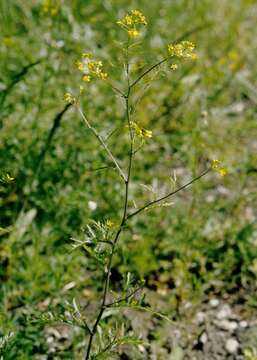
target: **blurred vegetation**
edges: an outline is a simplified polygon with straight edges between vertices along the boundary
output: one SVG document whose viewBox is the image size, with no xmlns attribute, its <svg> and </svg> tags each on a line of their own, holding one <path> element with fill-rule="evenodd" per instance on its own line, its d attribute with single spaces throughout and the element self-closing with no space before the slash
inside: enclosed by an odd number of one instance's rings
<svg viewBox="0 0 257 360">
<path fill-rule="evenodd" d="M 83 307 L 97 299 L 102 285 L 100 268 L 82 251 L 71 251 L 72 238 L 82 238 L 89 220 L 118 222 L 123 189 L 117 175 L 111 168 L 96 170 L 110 164 L 92 136 L 84 126 L 75 110 L 63 102 L 63 94 L 78 88 L 80 79 L 73 65 L 83 51 L 91 51 L 106 64 L 108 72 L 117 85 L 123 86 L 123 55 L 120 50 L 124 35 L 115 22 L 130 8 L 138 8 L 146 15 L 149 25 L 139 52 L 135 56 L 135 75 L 164 56 L 167 44 L 184 35 L 197 44 L 198 61 L 183 64 L 172 74 L 165 66 L 158 70 L 158 79 L 153 81 L 145 93 L 136 93 L 139 100 L 136 117 L 140 123 L 153 131 L 153 137 L 138 153 L 133 171 L 131 208 L 134 202 L 143 204 L 154 196 L 154 190 L 163 195 L 172 185 L 174 173 L 180 185 L 201 171 L 207 159 L 217 158 L 227 165 L 230 174 L 223 179 L 213 173 L 173 199 L 171 207 L 161 207 L 141 215 L 132 221 L 120 243 L 113 273 L 114 291 L 118 291 L 125 274 L 129 272 L 134 280 L 142 279 L 146 281 L 147 296 L 145 301 L 176 319 L 184 315 L 183 305 L 189 302 L 200 304 L 213 294 L 220 296 L 227 294 L 245 303 L 250 310 L 256 308 L 257 244 L 256 214 L 257 146 L 256 116 L 257 104 L 256 78 L 257 28 L 257 5 L 255 0 L 223 0 L 218 3 L 208 0 L 111 1 L 82 0 L 45 2 L 0 0 L 0 173 L 0 281 L 0 337 L 11 335 L 6 341 L 4 359 L 31 359 L 49 352 L 49 345 L 46 341 L 46 324 L 37 320 L 47 311 L 62 313 L 74 297 Z M 124 117 L 120 99 L 103 83 L 95 83 L 85 95 L 83 102 L 96 128 L 105 136 L 118 127 L 120 139 L 124 138 Z M 48 359 L 80 359 L 85 349 L 84 334 L 76 329 Z M 125 162 L 126 144 L 111 137 L 108 143 L 118 157 Z"/>
</svg>

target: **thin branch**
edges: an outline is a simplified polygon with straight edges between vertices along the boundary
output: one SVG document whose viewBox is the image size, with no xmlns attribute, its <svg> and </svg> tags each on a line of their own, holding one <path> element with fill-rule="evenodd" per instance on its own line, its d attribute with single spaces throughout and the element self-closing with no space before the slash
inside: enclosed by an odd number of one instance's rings
<svg viewBox="0 0 257 360">
<path fill-rule="evenodd" d="M 107 84 L 116 92 L 123 97 L 125 97 L 125 94 L 119 89 L 115 86 L 109 81 L 107 81 Z"/>
<path fill-rule="evenodd" d="M 143 288 L 144 285 L 141 286 L 137 288 L 125 297 L 113 302 L 105 305 L 106 309 L 108 307 L 110 307 L 114 306 L 120 303 L 128 300 L 132 297 L 139 291 Z"/>
<path fill-rule="evenodd" d="M 91 336 L 92 332 L 92 331 L 87 323 L 85 319 L 81 320 L 83 321 L 84 326 Z"/>
<path fill-rule="evenodd" d="M 210 26 L 210 23 L 205 23 L 207 24 L 199 25 L 187 31 L 183 34 L 177 38 L 173 41 L 175 43 L 181 41 L 187 37 L 195 33 L 204 29 L 209 26 Z M 169 58 L 170 57 L 166 57 L 149 68 L 140 75 L 130 86 L 132 88 L 143 78 L 152 71 L 159 66 L 166 62 Z"/>
<path fill-rule="evenodd" d="M 105 165 L 107 166 L 103 166 L 96 168 L 90 168 L 86 171 L 93 172 L 102 170 L 111 169 L 115 169 L 116 167 L 114 165 L 112 166 Z"/>
<path fill-rule="evenodd" d="M 115 133 L 123 128 L 123 126 L 119 126 L 117 127 L 111 131 L 110 132 L 107 136 L 106 135 L 105 141 L 108 141 Z"/>
<path fill-rule="evenodd" d="M 140 75 L 130 86 L 130 88 L 132 88 L 143 78 L 153 70 L 162 64 L 166 62 L 169 58 L 170 57 L 167 57 L 163 59 L 149 68 Z"/>
<path fill-rule="evenodd" d="M 135 216 L 140 213 L 144 210 L 147 209 L 152 206 L 159 203 L 168 198 L 183 190 L 207 174 L 211 169 L 212 168 L 209 168 L 206 170 L 198 176 L 194 178 L 187 183 L 180 187 L 174 191 L 171 192 L 160 198 L 150 202 L 146 204 L 134 212 L 127 216 L 127 220 Z"/>
<path fill-rule="evenodd" d="M 125 182 L 126 178 L 126 177 L 124 173 L 120 167 L 117 161 L 110 150 L 105 142 L 101 136 L 89 122 L 79 106 L 77 106 L 78 110 L 82 117 L 86 125 L 91 131 L 95 136 L 101 144 L 111 159 L 113 163 L 117 169 L 120 175 Z"/>
<path fill-rule="evenodd" d="M 111 340 L 108 344 L 103 350 L 96 354 L 96 356 L 97 358 L 108 351 L 108 350 L 112 348 L 115 343 L 117 339 L 117 335 L 116 334 L 112 341 Z"/>
</svg>

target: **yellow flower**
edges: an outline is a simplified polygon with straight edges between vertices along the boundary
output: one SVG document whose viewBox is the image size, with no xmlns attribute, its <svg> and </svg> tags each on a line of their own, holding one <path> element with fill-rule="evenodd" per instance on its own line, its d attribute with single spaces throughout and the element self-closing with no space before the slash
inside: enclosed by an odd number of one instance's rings
<svg viewBox="0 0 257 360">
<path fill-rule="evenodd" d="M 211 168 L 212 167 L 214 169 L 218 169 L 220 167 L 221 161 L 220 161 L 216 159 L 212 160 Z"/>
<path fill-rule="evenodd" d="M 83 71 L 84 67 L 83 63 L 80 61 L 76 61 L 75 64 L 78 70 Z"/>
<path fill-rule="evenodd" d="M 152 138 L 152 132 L 153 131 L 149 130 L 142 128 L 141 131 L 142 131 L 142 135 L 143 137 Z"/>
<path fill-rule="evenodd" d="M 90 75 L 86 74 L 84 74 L 82 78 L 83 81 L 86 82 L 90 82 L 91 78 Z"/>
<path fill-rule="evenodd" d="M 53 16 L 57 15 L 59 10 L 59 6 L 57 1 L 45 0 L 42 3 L 42 12 L 46 14 L 48 13 L 52 16 Z"/>
<path fill-rule="evenodd" d="M 224 167 L 220 165 L 222 165 L 221 161 L 220 161 L 216 159 L 213 159 L 211 165 L 212 169 L 216 170 L 219 174 L 219 175 L 223 177 L 227 175 L 228 174 L 228 170 Z"/>
<path fill-rule="evenodd" d="M 138 137 L 142 139 L 145 138 L 152 138 L 152 131 L 150 130 L 145 129 L 138 126 L 138 124 L 134 122 L 131 122 L 131 128 L 134 129 L 135 133 Z"/>
<path fill-rule="evenodd" d="M 170 56 L 172 57 L 174 56 L 180 58 L 187 58 L 196 59 L 196 54 L 193 52 L 195 48 L 195 46 L 192 42 L 188 41 L 182 41 L 182 42 L 175 44 L 169 44 L 168 47 L 168 51 Z"/>
<path fill-rule="evenodd" d="M 189 56 L 188 57 L 192 60 L 197 60 L 198 59 L 198 55 L 195 53 L 193 53 Z"/>
<path fill-rule="evenodd" d="M 69 93 L 68 92 L 64 94 L 64 100 L 67 102 L 71 104 L 74 104 L 76 102 L 76 98 Z"/>
<path fill-rule="evenodd" d="M 128 29 L 128 34 L 130 38 L 135 38 L 139 36 L 140 34 L 137 30 L 133 29 L 129 30 Z"/>
<path fill-rule="evenodd" d="M 93 55 L 92 53 L 82 53 L 82 59 L 90 59 L 94 56 Z"/>
<path fill-rule="evenodd" d="M 91 80 L 91 78 L 94 77 L 102 80 L 106 80 L 108 75 L 107 74 L 107 73 L 103 71 L 103 65 L 101 61 L 97 61 L 93 59 L 93 55 L 90 53 L 83 53 L 81 59 L 75 63 L 78 70 L 83 72 L 83 75 L 82 80 L 86 82 L 92 81 Z"/>
<path fill-rule="evenodd" d="M 147 25 L 147 22 L 145 16 L 138 10 L 132 10 L 131 13 L 131 15 L 135 24 L 137 23 L 140 24 Z"/>
<path fill-rule="evenodd" d="M 178 66 L 177 64 L 173 64 L 170 66 L 171 70 L 175 70 L 179 67 Z"/>
<path fill-rule="evenodd" d="M 138 25 L 147 25 L 147 22 L 145 16 L 138 10 L 131 10 L 128 14 L 124 16 L 121 20 L 117 21 L 117 24 L 126 30 L 129 37 L 132 38 L 137 38 L 140 34 L 140 33 L 137 28 Z"/>
<path fill-rule="evenodd" d="M 111 228 L 115 225 L 114 222 L 112 222 L 109 218 L 106 222 L 106 227 L 110 229 Z"/>
<path fill-rule="evenodd" d="M 88 67 L 89 73 L 90 73 L 96 77 L 102 80 L 106 80 L 107 76 L 107 73 L 103 72 L 102 67 L 103 69 L 103 65 L 101 61 L 92 61 L 88 63 Z"/>
<path fill-rule="evenodd" d="M 133 18 L 131 16 L 127 15 L 126 15 L 123 20 L 124 24 L 127 24 L 125 25 L 129 26 L 133 25 Z"/>
<path fill-rule="evenodd" d="M 138 10 L 132 10 L 120 20 L 116 23 L 119 25 L 123 27 L 128 28 L 132 27 L 135 25 L 139 24 L 143 25 L 147 25 L 147 22 L 145 16 Z"/>
<path fill-rule="evenodd" d="M 228 172 L 226 168 L 220 168 L 218 172 L 219 172 L 220 176 L 224 177 L 225 176 L 229 173 Z"/>
<path fill-rule="evenodd" d="M 104 72 L 100 72 L 98 75 L 99 79 L 104 80 L 106 80 L 108 76 L 108 74 Z"/>
</svg>

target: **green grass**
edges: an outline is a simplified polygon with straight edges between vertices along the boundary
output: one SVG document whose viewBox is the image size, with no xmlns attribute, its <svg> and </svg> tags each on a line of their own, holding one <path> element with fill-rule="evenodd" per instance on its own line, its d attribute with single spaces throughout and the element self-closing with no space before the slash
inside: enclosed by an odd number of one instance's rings
<svg viewBox="0 0 257 360">
<path fill-rule="evenodd" d="M 197 43 L 198 61 L 181 64 L 176 72 L 171 72 L 164 66 L 139 103 L 136 118 L 144 126 L 153 131 L 153 136 L 137 154 L 132 179 L 132 195 L 138 206 L 153 198 L 153 193 L 142 184 L 164 193 L 172 186 L 171 177 L 176 173 L 178 183 L 183 184 L 203 169 L 208 159 L 218 158 L 228 167 L 229 175 L 223 179 L 213 172 L 173 199 L 173 205 L 143 213 L 131 222 L 120 243 L 114 269 L 114 290 L 119 290 L 123 275 L 129 271 L 135 280 L 144 279 L 150 292 L 147 301 L 157 306 L 156 298 L 162 298 L 160 310 L 172 315 L 187 301 L 199 304 L 212 294 L 237 294 L 243 297 L 249 309 L 256 307 L 256 257 L 257 253 L 256 230 L 256 137 L 257 133 L 256 118 L 257 101 L 256 80 L 256 34 L 256 1 L 223 0 L 218 5 L 211 1 L 110 1 L 64 1 L 55 17 L 43 12 L 40 2 L 0 0 L 0 174 L 8 173 L 16 179 L 9 184 L 0 184 L 0 226 L 10 232 L 1 231 L 0 244 L 0 275 L 1 285 L 0 336 L 15 332 L 5 348 L 4 359 L 33 359 L 50 351 L 46 341 L 46 325 L 35 320 L 48 310 L 63 314 L 66 301 L 72 302 L 74 296 L 83 308 L 89 300 L 94 304 L 102 289 L 101 271 L 85 253 L 80 251 L 71 252 L 71 237 L 80 238 L 90 220 L 103 221 L 110 219 L 117 222 L 121 213 L 122 186 L 114 169 L 94 170 L 110 163 L 73 108 L 69 108 L 61 118 L 46 148 L 46 143 L 57 115 L 64 109 L 63 93 L 77 89 L 80 79 L 73 64 L 83 51 L 91 51 L 106 64 L 107 70 L 117 86 L 124 88 L 122 42 L 125 36 L 115 22 L 130 8 L 139 8 L 147 17 L 149 24 L 141 47 L 136 54 L 135 78 L 145 68 L 165 56 L 166 45 L 189 31 L 188 39 Z M 109 143 L 124 166 L 126 161 L 127 147 L 125 140 L 124 115 L 120 99 L 112 94 L 106 84 L 97 83 L 89 86 L 83 99 L 83 104 L 97 129 L 105 136 L 118 126 L 120 142 L 113 136 Z M 85 349 L 83 332 L 74 329 L 60 351 L 56 351 L 49 359 L 80 359 Z M 97 202 L 97 209 L 92 211 L 88 205 L 89 200 Z M 133 208 L 132 197 L 129 204 Z"/>
</svg>

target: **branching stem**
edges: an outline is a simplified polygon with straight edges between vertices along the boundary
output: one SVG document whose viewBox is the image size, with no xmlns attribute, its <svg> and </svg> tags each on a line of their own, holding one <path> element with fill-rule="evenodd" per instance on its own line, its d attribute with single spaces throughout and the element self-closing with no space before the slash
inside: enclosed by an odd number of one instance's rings
<svg viewBox="0 0 257 360">
<path fill-rule="evenodd" d="M 117 160 L 116 159 L 110 150 L 108 146 L 104 140 L 101 136 L 96 130 L 89 122 L 84 113 L 78 105 L 78 110 L 82 117 L 82 118 L 86 125 L 91 131 L 98 140 L 105 150 L 114 164 L 123 180 L 127 179 L 124 173 L 120 167 Z"/>
<path fill-rule="evenodd" d="M 189 186 L 204 176 L 210 171 L 211 171 L 211 168 L 209 168 L 203 172 L 199 175 L 191 180 L 187 183 L 175 190 L 153 201 L 149 202 L 143 206 L 127 216 L 126 220 L 127 220 L 137 215 L 143 211 L 150 208 L 168 198 L 187 188 Z"/>
<path fill-rule="evenodd" d="M 121 171 L 125 186 L 125 194 L 122 219 L 113 241 L 112 243 L 110 256 L 108 261 L 106 274 L 104 282 L 104 287 L 102 299 L 99 312 L 89 337 L 88 345 L 85 360 L 89 360 L 90 356 L 93 339 L 96 333 L 98 325 L 106 308 L 106 301 L 109 288 L 111 273 L 113 258 L 120 235 L 126 223 L 127 216 L 128 202 L 129 187 L 131 175 L 132 162 L 133 156 L 133 135 L 131 127 L 130 116 L 130 107 L 129 103 L 130 91 L 130 85 L 128 87 L 127 95 L 123 98 L 125 99 L 126 113 L 126 118 L 128 125 L 130 133 L 130 145 L 129 160 L 127 176 Z M 83 118 L 87 125 L 94 133 L 106 150 L 110 156 L 112 155 L 109 149 L 106 145 L 102 138 L 98 134 L 90 125 L 80 109 L 81 115 L 83 114 Z M 113 161 L 118 169 L 120 169 L 117 163 L 113 157 Z"/>
<path fill-rule="evenodd" d="M 121 96 L 125 101 L 126 115 L 126 119 L 129 130 L 130 138 L 130 146 L 128 164 L 127 175 L 124 174 L 118 163 L 102 137 L 98 133 L 90 124 L 81 109 L 78 107 L 80 113 L 88 128 L 90 129 L 106 151 L 123 179 L 125 187 L 124 201 L 122 218 L 114 239 L 111 243 L 111 250 L 106 269 L 102 298 L 98 314 L 91 331 L 90 332 L 85 360 L 89 360 L 92 348 L 93 340 L 105 309 L 127 300 L 135 294 L 140 288 L 133 291 L 125 297 L 107 305 L 107 297 L 109 289 L 110 281 L 113 259 L 119 238 L 126 225 L 126 222 L 131 218 L 139 214 L 144 210 L 157 204 L 183 190 L 207 174 L 211 169 L 209 168 L 199 175 L 187 183 L 175 190 L 156 200 L 149 202 L 134 212 L 128 215 L 128 209 L 129 187 L 130 185 L 133 157 L 135 153 L 133 149 L 134 145 L 134 137 L 133 130 L 131 126 L 130 114 L 131 114 L 130 104 L 131 90 L 146 76 L 159 66 L 166 62 L 169 58 L 169 56 L 156 63 L 141 74 L 135 81 L 130 84 L 129 73 L 128 48 L 129 42 L 126 49 L 126 66 L 125 68 L 127 76 L 127 92 L 125 93 L 111 85 L 114 90 L 121 95 Z M 199 27 L 191 31 L 191 32 L 198 31 Z"/>
</svg>

